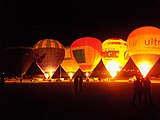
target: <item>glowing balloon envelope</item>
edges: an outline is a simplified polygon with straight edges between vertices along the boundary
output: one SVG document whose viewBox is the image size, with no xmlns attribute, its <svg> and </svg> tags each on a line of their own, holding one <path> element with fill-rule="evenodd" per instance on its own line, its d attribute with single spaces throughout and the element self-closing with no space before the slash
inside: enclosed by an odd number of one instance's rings
<svg viewBox="0 0 160 120">
<path fill-rule="evenodd" d="M 45 77 L 49 79 L 51 79 L 51 78 L 62 62 L 64 58 L 65 54 L 64 46 L 59 42 L 57 40 L 49 39 L 43 39 L 45 40 L 41 40 L 34 45 L 33 50 L 36 62 L 36 63 L 41 70 L 44 74 Z"/>
<path fill-rule="evenodd" d="M 106 68 L 109 72 L 112 77 L 114 78 L 117 74 L 124 66 L 128 61 L 129 59 L 127 44 L 127 42 L 119 38 L 113 38 L 105 40 L 102 44 L 102 51 L 103 53 L 102 60 Z"/>
<path fill-rule="evenodd" d="M 61 66 L 67 73 L 70 78 L 71 80 L 72 78 L 75 73 L 79 68 L 78 64 L 72 59 L 70 52 L 70 46 L 66 46 L 65 49 L 65 57 L 63 61 L 62 62 Z"/>
<path fill-rule="evenodd" d="M 160 56 L 160 29 L 156 27 L 150 26 L 145 26 L 136 29 L 130 33 L 127 39 L 128 49 L 129 54 L 131 57 L 131 58 L 139 69 L 144 78 L 145 77 L 153 66 L 158 60 Z"/>
<path fill-rule="evenodd" d="M 84 72 L 86 75 L 88 79 L 91 73 L 100 61 L 101 59 L 102 48 L 102 44 L 100 40 L 96 38 L 92 37 L 83 37 L 81 38 L 80 38 L 76 40 L 72 43 L 70 47 L 71 51 L 71 56 L 73 59 L 79 66 L 82 72 Z"/>
</svg>

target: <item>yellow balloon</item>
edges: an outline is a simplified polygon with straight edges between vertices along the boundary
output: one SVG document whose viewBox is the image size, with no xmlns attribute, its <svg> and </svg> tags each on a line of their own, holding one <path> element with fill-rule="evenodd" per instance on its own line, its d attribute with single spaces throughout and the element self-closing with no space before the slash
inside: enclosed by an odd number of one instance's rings
<svg viewBox="0 0 160 120">
<path fill-rule="evenodd" d="M 103 53 L 102 60 L 107 70 L 108 70 L 112 77 L 115 77 L 117 74 L 124 66 L 128 61 L 129 59 L 127 44 L 127 42 L 121 39 L 117 38 L 113 38 L 105 40 L 102 44 L 102 49 Z"/>
<path fill-rule="evenodd" d="M 128 51 L 131 58 L 139 69 L 144 78 L 145 77 L 156 62 L 158 61 L 160 53 L 160 29 L 156 27 L 150 26 L 145 26 L 136 29 L 130 33 L 127 39 Z"/>
<path fill-rule="evenodd" d="M 79 68 L 78 64 L 76 63 L 75 62 L 72 58 L 70 52 L 70 46 L 66 46 L 65 49 L 65 57 L 63 61 L 62 62 L 61 67 L 67 72 L 68 76 L 72 79 L 72 78 L 75 73 Z"/>
</svg>

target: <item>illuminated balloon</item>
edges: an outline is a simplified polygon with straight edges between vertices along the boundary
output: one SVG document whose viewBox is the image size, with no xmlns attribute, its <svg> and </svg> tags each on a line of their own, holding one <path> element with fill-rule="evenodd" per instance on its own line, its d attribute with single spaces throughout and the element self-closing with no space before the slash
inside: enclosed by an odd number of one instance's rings
<svg viewBox="0 0 160 120">
<path fill-rule="evenodd" d="M 123 68 L 128 61 L 129 59 L 127 44 L 127 42 L 121 39 L 117 38 L 113 38 L 105 40 L 102 44 L 102 51 L 103 53 L 102 60 L 107 70 L 108 70 L 112 77 L 115 77 L 119 71 Z"/>
<path fill-rule="evenodd" d="M 131 57 L 131 58 L 139 69 L 144 78 L 145 77 L 153 66 L 158 60 L 160 56 L 160 29 L 152 26 L 145 26 L 136 29 L 130 33 L 127 39 L 128 49 L 129 54 Z"/>
<path fill-rule="evenodd" d="M 78 64 L 72 59 L 70 52 L 70 46 L 66 46 L 65 49 L 65 57 L 63 61 L 62 62 L 61 67 L 66 71 L 70 78 L 71 80 L 72 78 L 75 73 L 79 68 Z"/>
<path fill-rule="evenodd" d="M 70 47 L 71 51 L 71 56 L 73 59 L 79 66 L 82 72 L 84 72 L 86 75 L 88 79 L 91 73 L 100 61 L 101 59 L 102 48 L 102 44 L 100 40 L 96 38 L 92 37 L 83 37 L 81 38 L 80 38 L 76 40 L 72 43 Z"/>
<path fill-rule="evenodd" d="M 34 62 L 33 51 L 32 47 L 12 47 L 4 49 L 3 49 L 0 56 L 1 58 L 1 63 L 0 67 L 1 71 L 5 73 L 8 76 L 16 76 L 23 77 L 26 73 L 33 62 Z"/>
<path fill-rule="evenodd" d="M 51 78 L 62 62 L 64 58 L 65 54 L 64 46 L 59 42 L 57 40 L 49 39 L 45 39 L 41 40 L 34 45 L 33 50 L 36 63 L 41 70 L 44 74 L 45 77 L 49 79 L 51 79 Z"/>
</svg>

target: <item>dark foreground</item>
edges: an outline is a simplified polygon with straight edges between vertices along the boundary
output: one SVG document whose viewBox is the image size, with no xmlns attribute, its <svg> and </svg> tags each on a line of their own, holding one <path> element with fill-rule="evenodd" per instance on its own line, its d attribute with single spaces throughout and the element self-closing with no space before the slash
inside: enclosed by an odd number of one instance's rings
<svg viewBox="0 0 160 120">
<path fill-rule="evenodd" d="M 160 84 L 156 83 L 152 83 L 152 96 L 154 101 L 154 105 L 138 105 L 138 104 L 134 106 L 129 104 L 132 98 L 132 83 L 124 83 L 108 82 L 110 83 L 104 82 L 87 82 L 83 83 L 83 92 L 75 94 L 74 91 L 74 87 L 72 82 L 54 82 L 52 83 L 6 83 L 4 88 L 0 88 L 0 120 L 33 120 L 37 119 L 52 120 L 66 120 L 64 119 L 71 120 L 160 120 Z"/>
</svg>

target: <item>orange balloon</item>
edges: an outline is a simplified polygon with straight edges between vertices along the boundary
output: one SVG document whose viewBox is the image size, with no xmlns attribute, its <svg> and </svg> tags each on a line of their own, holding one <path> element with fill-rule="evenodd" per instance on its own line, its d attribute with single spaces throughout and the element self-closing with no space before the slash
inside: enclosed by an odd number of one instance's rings
<svg viewBox="0 0 160 120">
<path fill-rule="evenodd" d="M 129 54 L 134 62 L 141 72 L 143 76 L 144 77 L 145 77 L 153 66 L 158 60 L 160 56 L 160 29 L 156 27 L 150 26 L 145 26 L 136 29 L 130 33 L 127 39 L 128 49 Z"/>
</svg>

